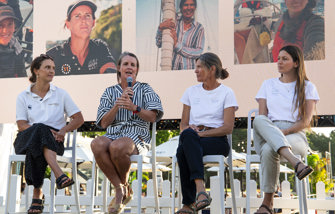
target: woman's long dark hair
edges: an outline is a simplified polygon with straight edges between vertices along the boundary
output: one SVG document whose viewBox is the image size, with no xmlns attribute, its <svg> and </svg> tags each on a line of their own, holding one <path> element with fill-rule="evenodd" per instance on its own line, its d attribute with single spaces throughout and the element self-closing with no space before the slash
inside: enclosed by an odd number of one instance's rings
<svg viewBox="0 0 335 214">
<path fill-rule="evenodd" d="M 295 106 L 294 111 L 298 109 L 298 119 L 305 120 L 306 118 L 306 104 L 305 91 L 306 85 L 305 80 L 308 80 L 305 69 L 304 58 L 303 53 L 299 47 L 297 46 L 292 45 L 288 45 L 280 49 L 280 51 L 286 51 L 292 58 L 294 63 L 295 61 L 298 65 L 295 69 L 296 74 L 297 78 L 295 88 L 295 93 L 296 99 L 294 104 Z"/>
</svg>

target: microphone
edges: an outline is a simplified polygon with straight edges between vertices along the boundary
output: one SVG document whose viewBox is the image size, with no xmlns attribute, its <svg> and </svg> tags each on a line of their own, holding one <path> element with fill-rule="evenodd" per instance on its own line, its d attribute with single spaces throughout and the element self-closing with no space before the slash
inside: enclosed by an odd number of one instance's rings
<svg viewBox="0 0 335 214">
<path fill-rule="evenodd" d="M 132 77 L 127 77 L 127 81 L 126 79 L 128 86 L 128 87 L 132 87 L 132 83 L 133 81 Z"/>
<path fill-rule="evenodd" d="M 133 81 L 132 77 L 128 76 L 130 77 L 126 77 L 128 78 L 126 79 L 128 87 L 132 87 L 132 83 Z M 132 97 L 130 93 L 129 95 L 131 100 L 132 100 Z"/>
</svg>

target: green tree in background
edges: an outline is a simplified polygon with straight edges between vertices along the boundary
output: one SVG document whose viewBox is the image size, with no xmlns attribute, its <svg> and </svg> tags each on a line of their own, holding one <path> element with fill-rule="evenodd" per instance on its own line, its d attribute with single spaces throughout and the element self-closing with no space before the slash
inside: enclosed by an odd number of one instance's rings
<svg viewBox="0 0 335 214">
<path fill-rule="evenodd" d="M 327 179 L 326 163 L 327 163 L 325 158 L 321 158 L 321 160 L 317 154 L 313 154 L 308 156 L 308 165 L 312 167 L 314 170 L 314 171 L 309 177 L 309 178 L 311 185 L 311 193 L 316 193 L 316 183 L 320 181 L 324 182 L 326 192 L 327 192 L 334 186 L 333 181 L 333 179 Z"/>
<path fill-rule="evenodd" d="M 314 132 L 307 132 L 306 134 L 309 144 L 310 148 L 314 151 L 317 151 L 322 154 L 325 154 L 326 151 L 331 153 L 332 172 L 334 172 L 335 168 L 335 131 L 332 131 L 329 137 L 327 137 L 323 134 L 317 134 Z M 330 142 L 331 150 L 332 151 L 329 151 L 329 144 Z"/>
<path fill-rule="evenodd" d="M 100 15 L 99 19 L 96 20 L 95 27 L 92 32 L 92 38 L 98 38 L 104 40 L 108 45 L 115 60 L 117 60 L 121 52 L 122 36 L 122 4 L 120 3 L 102 11 Z"/>
</svg>

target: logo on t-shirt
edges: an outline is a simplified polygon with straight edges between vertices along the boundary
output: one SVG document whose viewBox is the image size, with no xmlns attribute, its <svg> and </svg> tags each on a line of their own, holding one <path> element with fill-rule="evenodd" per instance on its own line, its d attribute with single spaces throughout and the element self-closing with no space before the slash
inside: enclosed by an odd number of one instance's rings
<svg viewBox="0 0 335 214">
<path fill-rule="evenodd" d="M 65 74 L 69 74 L 71 70 L 71 68 L 69 64 L 63 64 L 61 68 L 62 73 Z"/>
<path fill-rule="evenodd" d="M 88 69 L 91 70 L 98 68 L 97 67 L 98 62 L 97 61 L 99 60 L 95 59 L 93 59 L 89 61 L 88 65 Z"/>
</svg>

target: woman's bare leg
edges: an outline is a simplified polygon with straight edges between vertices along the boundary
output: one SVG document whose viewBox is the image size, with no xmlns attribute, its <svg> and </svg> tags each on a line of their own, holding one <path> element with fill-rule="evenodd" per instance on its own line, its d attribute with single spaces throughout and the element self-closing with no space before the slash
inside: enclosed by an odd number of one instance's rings
<svg viewBox="0 0 335 214">
<path fill-rule="evenodd" d="M 59 166 L 56 158 L 57 156 L 56 152 L 55 152 L 51 150 L 46 147 L 43 148 L 43 153 L 46 160 L 51 169 L 54 173 L 56 178 L 57 178 L 64 173 L 63 172 Z"/>
<path fill-rule="evenodd" d="M 97 138 L 92 141 L 91 146 L 92 151 L 94 154 L 97 163 L 106 176 L 108 178 L 115 188 L 115 203 L 120 204 L 122 201 L 123 197 L 126 193 L 122 187 L 122 185 L 126 183 L 128 177 L 130 166 L 130 155 L 134 153 L 133 150 L 130 154 L 130 150 L 133 149 L 134 150 L 135 145 L 131 139 L 127 138 L 123 138 L 113 141 L 103 136 Z M 122 139 L 127 139 L 123 141 Z"/>
</svg>

